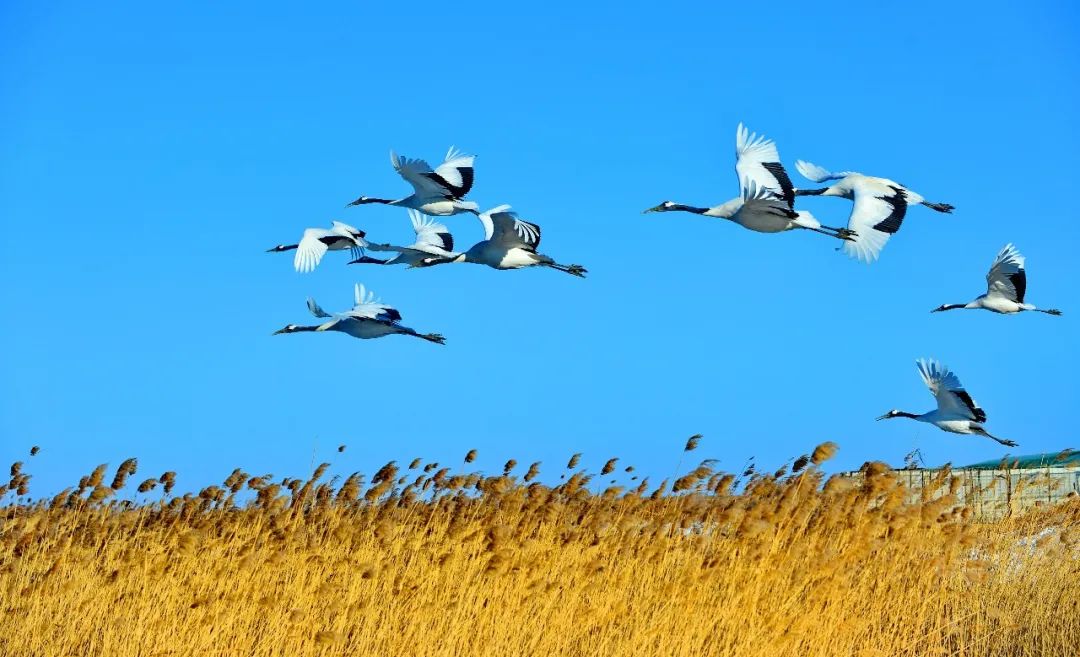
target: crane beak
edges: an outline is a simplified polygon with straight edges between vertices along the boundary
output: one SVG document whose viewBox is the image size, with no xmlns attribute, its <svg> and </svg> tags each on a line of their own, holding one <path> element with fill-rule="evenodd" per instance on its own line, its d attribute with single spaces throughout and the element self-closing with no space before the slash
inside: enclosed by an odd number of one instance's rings
<svg viewBox="0 0 1080 657">
<path fill-rule="evenodd" d="M 663 205 L 659 205 L 654 207 L 653 207 L 643 211 L 643 214 L 646 214 L 656 212 L 660 212 L 663 207 Z"/>
<path fill-rule="evenodd" d="M 272 335 L 276 335 L 280 334 L 287 333 L 286 327 L 273 332 Z"/>
<path fill-rule="evenodd" d="M 889 413 L 887 413 L 875 419 L 878 421 L 882 421 L 881 420 L 887 419 L 890 417 Z"/>
</svg>

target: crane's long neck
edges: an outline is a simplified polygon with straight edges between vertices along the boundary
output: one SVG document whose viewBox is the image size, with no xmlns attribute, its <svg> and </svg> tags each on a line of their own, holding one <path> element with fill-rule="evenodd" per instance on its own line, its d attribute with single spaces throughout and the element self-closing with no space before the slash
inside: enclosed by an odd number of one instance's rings
<svg viewBox="0 0 1080 657">
<path fill-rule="evenodd" d="M 668 211 L 680 211 L 703 215 L 709 211 L 709 208 L 703 208 L 681 204 L 674 204 L 669 207 Z"/>
<path fill-rule="evenodd" d="M 919 415 L 903 411 L 896 411 L 892 417 L 901 417 L 918 420 L 922 417 Z"/>
<path fill-rule="evenodd" d="M 318 330 L 320 326 L 305 326 L 289 325 L 275 332 L 274 335 L 283 334 L 289 334 L 299 332 L 314 332 Z"/>
<path fill-rule="evenodd" d="M 957 309 L 962 309 L 969 308 L 971 304 L 944 304 L 934 311 L 936 312 Z"/>
<path fill-rule="evenodd" d="M 814 189 L 795 189 L 795 196 L 815 196 L 819 195 L 828 196 L 843 196 L 844 194 L 834 186 L 829 187 Z"/>
<path fill-rule="evenodd" d="M 348 204 L 348 206 L 352 206 L 375 203 L 380 204 L 394 204 L 398 202 L 394 200 L 362 196 Z"/>
</svg>

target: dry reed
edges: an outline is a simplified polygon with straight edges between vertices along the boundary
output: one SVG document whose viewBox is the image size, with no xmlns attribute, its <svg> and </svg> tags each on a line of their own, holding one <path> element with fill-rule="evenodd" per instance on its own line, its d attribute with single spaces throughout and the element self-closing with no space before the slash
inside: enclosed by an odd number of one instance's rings
<svg viewBox="0 0 1080 657">
<path fill-rule="evenodd" d="M 103 485 L 105 465 L 51 500 L 29 501 L 9 486 L 0 508 L 0 654 L 32 657 L 60 655 L 428 655 L 922 656 L 1073 655 L 1080 639 L 1080 501 L 983 523 L 956 502 L 954 478 L 944 474 L 920 494 L 906 490 L 883 464 L 868 463 L 859 478 L 825 477 L 818 466 L 837 449 L 829 442 L 796 460 L 789 474 L 744 471 L 746 482 L 706 461 L 668 486 L 589 490 L 590 473 L 577 470 L 558 486 L 542 485 L 538 462 L 519 480 L 511 459 L 498 477 L 426 466 L 422 472 L 403 477 L 393 461 L 378 470 L 367 485 L 357 472 L 337 485 L 324 463 L 306 480 L 251 476 L 236 468 L 221 485 L 174 496 L 175 472 L 144 480 L 131 500 L 121 490 L 137 465 L 122 465 L 110 487 Z M 11 468 L 13 479 L 27 477 L 19 463 Z M 600 469 L 615 471 L 615 458 Z"/>
</svg>

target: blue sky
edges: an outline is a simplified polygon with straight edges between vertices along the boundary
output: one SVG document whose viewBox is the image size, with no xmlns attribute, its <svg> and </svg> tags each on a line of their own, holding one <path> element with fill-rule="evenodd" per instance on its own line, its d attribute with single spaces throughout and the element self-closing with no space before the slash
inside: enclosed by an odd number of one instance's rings
<svg viewBox="0 0 1080 657">
<path fill-rule="evenodd" d="M 269 3 L 12 3 L 0 7 L 0 205 L 5 255 L 0 261 L 0 457 L 10 463 L 36 443 L 43 449 L 29 466 L 37 495 L 57 490 L 101 462 L 139 456 L 142 475 L 176 468 L 181 489 L 221 480 L 234 468 L 295 475 L 325 459 L 341 474 L 419 455 L 455 465 L 468 448 L 480 449 L 479 467 L 496 471 L 507 458 L 544 461 L 549 479 L 579 450 L 593 470 L 614 455 L 659 479 L 672 471 L 688 434 L 706 434 L 698 453 L 735 470 L 751 455 L 772 466 L 830 439 L 842 445 L 835 469 L 878 458 L 897 463 L 915 447 L 932 463 L 984 461 L 1006 451 L 990 440 L 946 434 L 912 421 L 873 422 L 891 407 L 922 413 L 933 406 L 912 361 L 930 355 L 950 364 L 988 413 L 991 432 L 1019 441 L 1021 454 L 1080 446 L 1071 413 L 1078 398 L 1076 324 L 1080 309 L 1073 263 L 1080 231 L 1072 198 L 1080 147 L 1078 10 L 1069 3 L 982 3 L 978 12 L 940 2 L 902 6 L 678 2 L 621 4 L 616 11 L 578 3 L 325 3 L 315 7 Z M 388 149 L 436 161 L 451 144 L 478 155 L 473 199 L 485 207 L 507 202 L 544 229 L 543 252 L 590 268 L 586 281 L 547 270 L 501 272 L 463 264 L 423 270 L 348 266 L 332 253 L 312 275 L 293 273 L 290 256 L 263 251 L 337 218 L 360 227 L 380 242 L 412 237 L 404 209 L 342 206 L 360 194 L 395 197 L 409 190 L 388 165 Z M 951 217 L 917 207 L 872 267 L 845 258 L 828 238 L 806 232 L 762 236 L 718 220 L 682 214 L 640 214 L 664 199 L 709 206 L 735 196 L 734 133 L 739 120 L 775 139 L 790 170 L 796 158 L 897 179 L 929 198 L 958 206 Z M 365 342 L 338 335 L 270 336 L 285 323 L 308 321 L 303 299 L 311 294 L 327 309 L 346 309 L 358 280 L 402 311 L 406 325 L 447 335 L 445 348 L 400 336 Z M 975 297 L 994 254 L 1010 240 L 1028 257 L 1029 302 L 1065 310 L 1065 317 L 927 311 Z M 841 199 L 813 198 L 802 204 L 827 224 L 843 224 L 851 205 Z M 447 220 L 461 245 L 480 239 L 479 223 L 468 214 Z"/>
</svg>

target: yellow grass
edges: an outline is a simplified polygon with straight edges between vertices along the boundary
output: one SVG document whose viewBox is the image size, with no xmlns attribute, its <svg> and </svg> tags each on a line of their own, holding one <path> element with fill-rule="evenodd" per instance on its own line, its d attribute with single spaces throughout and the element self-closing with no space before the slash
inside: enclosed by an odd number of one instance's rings
<svg viewBox="0 0 1080 657">
<path fill-rule="evenodd" d="M 172 474 L 143 482 L 138 504 L 118 500 L 103 467 L 51 502 L 28 504 L 13 498 L 25 474 L 18 468 L 0 515 L 0 654 L 9 656 L 124 655 L 382 655 L 687 655 L 889 655 L 1080 655 L 1080 502 L 990 523 L 978 523 L 949 496 L 950 479 L 940 478 L 940 499 L 911 499 L 881 465 L 867 465 L 865 480 L 825 479 L 816 466 L 835 449 L 821 448 L 796 463 L 801 472 L 751 476 L 740 484 L 704 463 L 672 482 L 675 491 L 601 489 L 579 471 L 552 488 L 536 482 L 559 474 L 509 463 L 507 475 L 482 477 L 412 463 L 413 471 L 386 466 L 366 485 L 357 478 L 321 484 L 322 467 L 310 481 L 281 482 L 236 471 L 224 484 L 185 496 L 160 497 Z M 111 483 L 134 488 L 141 479 L 132 460 Z"/>
</svg>

